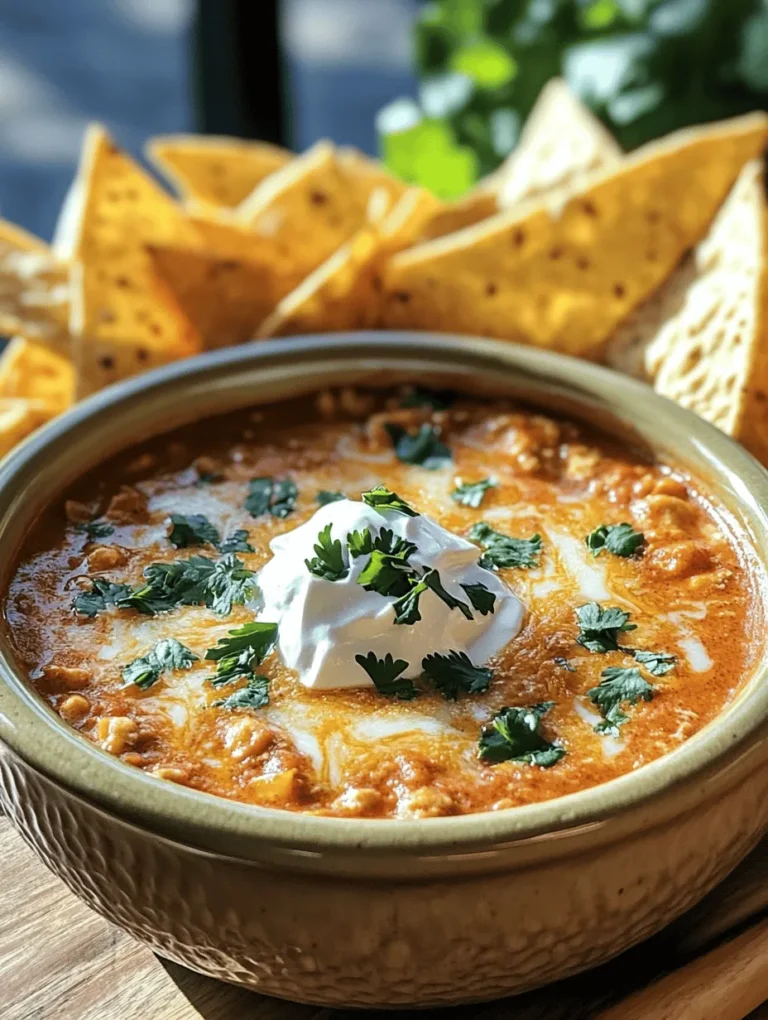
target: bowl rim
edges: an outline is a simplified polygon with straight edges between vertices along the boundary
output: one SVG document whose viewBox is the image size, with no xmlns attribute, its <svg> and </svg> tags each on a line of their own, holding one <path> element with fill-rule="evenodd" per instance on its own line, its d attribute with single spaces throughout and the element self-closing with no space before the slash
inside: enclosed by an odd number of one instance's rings
<svg viewBox="0 0 768 1020">
<path fill-rule="evenodd" d="M 749 681 L 727 709 L 680 747 L 633 772 L 574 794 L 503 811 L 430 819 L 370 819 L 326 817 L 245 804 L 159 780 L 101 750 L 64 723 L 31 687 L 7 643 L 7 621 L 0 636 L 0 740 L 27 764 L 83 798 L 159 832 L 211 850 L 235 845 L 244 857 L 269 847 L 319 859 L 327 851 L 353 850 L 357 854 L 460 854 L 551 838 L 560 833 L 600 829 L 608 819 L 644 808 L 687 785 L 701 800 L 712 776 L 728 772 L 733 783 L 767 754 L 755 755 L 768 728 L 768 652 L 766 648 Z M 243 379 L 315 366 L 309 385 L 319 390 L 342 372 L 383 366 L 401 374 L 423 375 L 462 374 L 517 376 L 564 398 L 599 405 L 646 436 L 655 436 L 657 451 L 665 442 L 696 455 L 744 512 L 749 536 L 764 570 L 768 556 L 768 473 L 742 448 L 714 427 L 636 381 L 591 363 L 498 340 L 425 333 L 338 333 L 260 342 L 210 352 L 111 386 L 77 405 L 24 442 L 0 464 L 0 546 L 14 516 L 22 513 L 31 477 L 51 464 L 51 452 L 101 420 L 119 421 L 153 403 L 157 408 L 185 384 L 201 399 L 225 400 L 228 386 L 244 385 Z M 175 426 L 166 424 L 147 433 L 159 435 Z M 19 549 L 15 546 L 9 571 L 17 566 Z M 138 441 L 134 431 L 131 440 L 120 444 L 125 449 Z M 218 413 L 208 407 L 199 419 Z M 70 482 L 65 479 L 54 497 Z"/>
</svg>

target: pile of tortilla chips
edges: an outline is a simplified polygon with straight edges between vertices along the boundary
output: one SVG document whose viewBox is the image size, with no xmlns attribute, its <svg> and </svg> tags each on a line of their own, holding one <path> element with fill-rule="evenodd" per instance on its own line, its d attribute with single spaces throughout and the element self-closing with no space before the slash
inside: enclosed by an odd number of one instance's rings
<svg viewBox="0 0 768 1020">
<path fill-rule="evenodd" d="M 758 113 L 673 134 L 626 155 L 561 80 L 545 87 L 513 153 L 499 169 L 459 200 L 448 204 L 391 176 L 384 167 L 357 152 L 321 141 L 299 157 L 266 143 L 171 135 L 148 142 L 147 157 L 173 186 L 174 195 L 116 145 L 100 125 L 89 128 L 77 172 L 51 246 L 0 220 L 0 332 L 14 338 L 0 357 L 0 455 L 72 402 L 118 380 L 205 350 L 262 338 L 363 328 L 421 330 L 493 336 L 601 361 L 649 381 L 656 389 L 712 421 L 768 463 L 768 225 L 763 158 L 768 139 L 768 115 Z"/>
</svg>

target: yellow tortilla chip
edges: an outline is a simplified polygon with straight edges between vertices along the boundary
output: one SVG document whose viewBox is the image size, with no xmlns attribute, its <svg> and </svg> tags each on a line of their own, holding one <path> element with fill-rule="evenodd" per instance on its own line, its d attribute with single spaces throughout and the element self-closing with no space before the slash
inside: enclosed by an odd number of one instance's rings
<svg viewBox="0 0 768 1020">
<path fill-rule="evenodd" d="M 387 168 L 380 162 L 370 158 L 353 147 L 341 147 L 338 151 L 338 161 L 343 170 L 355 183 L 356 187 L 362 190 L 364 195 L 369 195 L 377 189 L 383 189 L 391 202 L 398 199 L 409 190 L 409 185 L 403 181 L 393 176 Z M 439 204 L 435 198 L 435 205 Z"/>
<path fill-rule="evenodd" d="M 92 384 L 99 376 L 98 360 L 111 356 L 113 365 L 140 371 L 141 367 L 189 355 L 200 349 L 200 340 L 188 322 L 174 308 L 164 305 L 155 292 L 152 264 L 146 249 L 146 244 L 197 244 L 197 235 L 178 205 L 132 160 L 116 147 L 102 127 L 93 125 L 88 131 L 79 173 L 77 224 L 73 254 L 71 330 L 79 350 L 74 360 Z M 109 344 L 116 348 L 125 343 L 127 350 L 110 356 L 104 353 Z M 90 345 L 97 362 L 87 369 Z M 143 349 L 144 353 L 138 359 L 134 355 Z"/>
<path fill-rule="evenodd" d="M 289 151 L 267 143 L 217 136 L 171 135 L 155 137 L 148 142 L 145 150 L 148 158 L 166 177 L 185 201 L 194 200 L 227 207 L 236 207 L 269 175 L 283 166 L 294 157 Z"/>
<path fill-rule="evenodd" d="M 344 168 L 333 146 L 326 142 L 320 142 L 267 179 L 237 208 L 236 215 L 239 223 L 251 230 L 257 237 L 272 244 L 278 259 L 290 265 L 297 283 L 325 261 L 366 222 L 370 188 L 359 184 Z"/>
<path fill-rule="evenodd" d="M 641 149 L 623 161 L 616 170 L 598 176 L 568 199 L 559 213 L 532 201 L 522 209 L 497 215 L 486 222 L 396 255 L 385 268 L 383 324 L 387 327 L 462 332 L 508 339 L 595 359 L 617 325 L 668 278 L 686 251 L 701 239 L 745 162 L 762 152 L 768 138 L 768 116 L 758 113 L 714 125 L 687 129 Z"/>
<path fill-rule="evenodd" d="M 69 307 L 68 266 L 56 259 L 44 241 L 0 219 L 0 332 L 7 334 L 20 333 L 64 352 L 69 349 L 70 343 L 68 327 Z"/>
<path fill-rule="evenodd" d="M 624 340 L 640 339 L 635 345 L 646 374 L 656 390 L 707 419 L 744 444 L 755 455 L 768 464 L 768 210 L 766 198 L 763 160 L 752 160 L 745 166 L 706 238 L 654 299 L 623 329 Z"/>
<path fill-rule="evenodd" d="M 25 398 L 42 403 L 55 415 L 67 409 L 73 402 L 75 385 L 74 370 L 71 360 L 43 345 L 20 336 L 13 339 L 0 354 L 0 398 Z"/>
<path fill-rule="evenodd" d="M 381 289 L 380 269 L 385 259 L 411 245 L 418 236 L 440 201 L 424 190 L 414 188 L 407 191 L 379 221 L 369 223 L 280 302 L 258 331 L 259 338 L 316 332 L 344 331 L 374 326 L 379 318 Z"/>
<path fill-rule="evenodd" d="M 552 79 L 543 88 L 527 120 L 516 148 L 499 168 L 466 196 L 437 213 L 424 232 L 426 237 L 435 238 L 472 225 L 498 212 L 534 198 L 553 200 L 578 187 L 594 172 L 617 165 L 622 158 L 622 150 L 605 127 L 573 93 L 562 79 Z"/>
<path fill-rule="evenodd" d="M 32 400 L 6 398 L 0 400 L 0 457 L 7 455 L 15 446 L 52 417 L 50 410 L 44 403 Z"/>
<path fill-rule="evenodd" d="M 81 399 L 111 384 L 150 370 L 161 367 L 179 359 L 176 353 L 162 348 L 149 346 L 142 341 L 123 340 L 117 343 L 111 340 L 90 339 L 86 342 L 73 344 L 73 359 L 76 381 L 76 398 Z"/>
</svg>

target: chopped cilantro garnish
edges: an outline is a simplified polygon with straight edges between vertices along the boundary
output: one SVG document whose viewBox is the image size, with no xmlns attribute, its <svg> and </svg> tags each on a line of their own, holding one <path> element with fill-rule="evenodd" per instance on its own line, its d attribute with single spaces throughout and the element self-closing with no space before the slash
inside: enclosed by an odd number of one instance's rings
<svg viewBox="0 0 768 1020">
<path fill-rule="evenodd" d="M 540 534 L 535 534 L 529 539 L 517 539 L 496 531 L 484 522 L 478 522 L 470 529 L 469 536 L 472 541 L 478 542 L 485 551 L 479 560 L 479 564 L 486 569 L 519 568 L 530 569 L 538 566 L 542 547 L 542 540 Z"/>
<path fill-rule="evenodd" d="M 77 524 L 75 528 L 75 532 L 87 535 L 87 541 L 91 542 L 111 536 L 114 532 L 114 527 L 106 522 L 95 520 Z"/>
<path fill-rule="evenodd" d="M 174 513 L 169 517 L 172 527 L 168 537 L 171 544 L 178 548 L 208 544 L 215 548 L 219 547 L 221 539 L 218 529 L 202 514 L 185 515 Z"/>
<path fill-rule="evenodd" d="M 248 677 L 247 684 L 226 697 L 213 702 L 213 705 L 229 709 L 243 708 L 258 709 L 269 703 L 269 677 L 254 674 Z"/>
<path fill-rule="evenodd" d="M 618 638 L 619 633 L 625 633 L 636 629 L 636 625 L 629 623 L 629 613 L 614 606 L 603 610 L 596 601 L 577 608 L 576 613 L 580 628 L 577 638 L 578 643 L 592 652 L 603 653 L 619 649 Z"/>
<path fill-rule="evenodd" d="M 594 556 L 598 556 L 605 550 L 617 556 L 627 558 L 633 556 L 641 547 L 644 543 L 644 535 L 634 530 L 630 524 L 625 523 L 614 525 L 603 525 L 597 528 L 588 535 L 585 541 L 587 546 L 592 552 Z"/>
<path fill-rule="evenodd" d="M 438 469 L 450 463 L 452 458 L 450 449 L 439 440 L 439 431 L 435 426 L 425 423 L 421 425 L 416 433 L 412 434 L 398 425 L 390 423 L 385 426 L 391 438 L 397 458 L 403 463 L 419 465 L 431 470 Z"/>
<path fill-rule="evenodd" d="M 398 495 L 385 486 L 381 484 L 361 494 L 362 501 L 380 512 L 393 511 L 398 512 L 406 516 L 413 517 L 419 516 L 418 512 L 414 510 Z"/>
<path fill-rule="evenodd" d="M 456 502 L 462 505 L 477 509 L 481 504 L 487 491 L 492 488 L 497 484 L 489 479 L 485 479 L 472 483 L 464 483 L 459 485 L 452 491 L 451 495 Z"/>
<path fill-rule="evenodd" d="M 395 614 L 394 624 L 411 624 L 421 621 L 421 616 L 419 606 L 420 597 L 427 589 L 427 583 L 423 579 L 414 584 L 406 594 L 397 599 L 393 606 Z"/>
<path fill-rule="evenodd" d="M 222 481 L 224 476 L 222 474 L 215 472 L 203 472 L 198 474 L 194 484 L 199 487 L 216 483 Z"/>
<path fill-rule="evenodd" d="M 471 610 L 465 603 L 451 595 L 443 586 L 438 571 L 434 569 L 430 569 L 423 576 L 422 581 L 451 609 L 457 609 L 469 620 L 473 619 Z"/>
<path fill-rule="evenodd" d="M 259 477 L 252 479 L 249 483 L 249 492 L 244 505 L 254 519 L 269 512 L 274 517 L 283 518 L 293 511 L 298 493 L 295 483 L 288 478 L 276 482 L 272 477 Z"/>
<path fill-rule="evenodd" d="M 369 555 L 376 549 L 383 553 L 389 553 L 406 560 L 416 551 L 416 545 L 402 537 L 396 537 L 392 529 L 382 528 L 375 538 L 369 527 L 360 531 L 353 531 L 347 535 L 347 544 L 352 557 L 357 558 L 363 555 Z"/>
<path fill-rule="evenodd" d="M 455 392 L 450 390 L 434 390 L 414 385 L 401 395 L 400 406 L 404 408 L 425 407 L 436 411 L 445 410 L 455 403 L 457 396 Z"/>
<path fill-rule="evenodd" d="M 617 736 L 620 728 L 629 718 L 620 708 L 624 702 L 634 705 L 641 699 L 647 702 L 653 700 L 654 690 L 651 684 L 643 678 L 639 670 L 635 667 L 626 668 L 610 667 L 602 671 L 600 684 L 588 691 L 587 695 L 603 716 L 603 721 L 594 728 L 599 733 Z"/>
<path fill-rule="evenodd" d="M 229 553 L 216 562 L 207 580 L 206 591 L 204 600 L 206 605 L 219 615 L 229 615 L 233 604 L 243 605 L 253 590 L 256 584 L 253 570 L 249 570 L 233 553 Z"/>
<path fill-rule="evenodd" d="M 644 666 L 653 676 L 662 676 L 671 671 L 674 667 L 677 660 L 675 655 L 669 653 L 637 650 L 633 650 L 633 654 L 636 661 Z"/>
<path fill-rule="evenodd" d="M 75 611 L 80 615 L 92 618 L 111 605 L 118 605 L 132 592 L 128 584 L 118 584 L 99 578 L 93 578 L 91 590 L 80 592 L 73 602 Z"/>
<path fill-rule="evenodd" d="M 399 597 L 407 594 L 417 576 L 413 567 L 409 565 L 403 555 L 396 555 L 374 548 L 367 563 L 358 576 L 357 581 L 365 590 L 374 591 L 381 595 Z"/>
<path fill-rule="evenodd" d="M 146 655 L 134 660 L 123 669 L 122 674 L 126 686 L 135 685 L 145 691 L 155 683 L 163 672 L 182 669 L 189 669 L 198 658 L 190 649 L 174 638 L 168 638 L 159 640 Z"/>
<path fill-rule="evenodd" d="M 350 554 L 354 559 L 364 555 L 369 555 L 373 550 L 373 537 L 369 528 L 359 531 L 353 531 L 347 535 L 347 544 Z"/>
<path fill-rule="evenodd" d="M 372 651 L 365 655 L 359 654 L 355 656 L 355 660 L 366 672 L 375 686 L 378 693 L 401 700 L 411 700 L 418 696 L 418 691 L 412 680 L 400 676 L 408 667 L 408 662 L 400 659 L 394 660 L 390 652 L 381 660 Z"/>
<path fill-rule="evenodd" d="M 223 553 L 229 553 L 240 552 L 253 553 L 255 550 L 248 540 L 249 536 L 247 530 L 243 529 L 238 529 L 222 542 L 219 549 Z"/>
<path fill-rule="evenodd" d="M 578 670 L 574 667 L 565 657 L 559 656 L 553 659 L 554 664 L 560 668 L 564 669 L 569 672 L 574 673 Z"/>
<path fill-rule="evenodd" d="M 164 563 L 150 564 L 144 571 L 145 584 L 130 592 L 119 602 L 120 608 L 130 606 L 147 615 L 154 615 L 172 610 L 183 605 L 205 605 L 221 615 L 227 615 L 231 610 L 232 604 L 242 604 L 255 586 L 254 574 L 233 554 L 228 554 L 216 563 L 204 556 L 192 556 L 188 559 Z"/>
<path fill-rule="evenodd" d="M 542 718 L 553 706 L 554 702 L 545 702 L 528 707 L 503 707 L 482 730 L 479 740 L 479 756 L 484 762 L 495 763 L 506 761 L 517 761 L 545 768 L 553 766 L 565 756 L 565 749 L 547 740 L 540 732 Z"/>
<path fill-rule="evenodd" d="M 317 493 L 316 500 L 320 506 L 325 506 L 330 504 L 347 498 L 343 492 L 337 491 L 321 490 Z"/>
<path fill-rule="evenodd" d="M 314 546 L 315 557 L 304 561 L 310 573 L 319 578 L 330 581 L 338 581 L 347 577 L 349 573 L 349 567 L 345 564 L 340 539 L 331 539 L 332 525 L 330 523 L 319 532 L 317 542 Z"/>
<path fill-rule="evenodd" d="M 260 664 L 273 647 L 277 636 L 277 624 L 273 623 L 254 622 L 229 631 L 227 637 L 219 639 L 215 647 L 207 650 L 205 659 L 217 661 L 216 676 L 210 681 L 215 686 L 219 686 L 243 679 L 249 680 L 255 676 L 254 667 Z"/>
<path fill-rule="evenodd" d="M 462 584 L 460 585 L 467 595 L 474 609 L 484 616 L 493 613 L 496 599 L 496 595 L 480 582 L 473 584 Z"/>
<path fill-rule="evenodd" d="M 464 652 L 451 651 L 446 654 L 434 653 L 425 657 L 422 661 L 422 667 L 424 674 L 443 695 L 447 700 L 456 700 L 460 693 L 475 694 L 485 692 L 489 687 L 493 674 L 491 669 L 475 666 Z"/>
</svg>

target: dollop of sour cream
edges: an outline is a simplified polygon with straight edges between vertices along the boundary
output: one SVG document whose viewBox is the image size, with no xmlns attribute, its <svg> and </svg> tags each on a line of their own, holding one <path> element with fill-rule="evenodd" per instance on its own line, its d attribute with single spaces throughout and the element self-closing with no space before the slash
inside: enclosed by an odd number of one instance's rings
<svg viewBox="0 0 768 1020">
<path fill-rule="evenodd" d="M 345 499 L 321 507 L 306 523 L 271 540 L 272 557 L 257 575 L 262 603 L 259 620 L 279 623 L 278 650 L 286 666 L 296 671 L 301 682 L 312 689 L 359 688 L 374 686 L 365 670 L 354 659 L 373 651 L 378 659 L 390 654 L 409 663 L 402 676 L 414 678 L 422 672 L 422 658 L 432 653 L 465 652 L 475 665 L 483 665 L 520 632 L 525 610 L 517 596 L 493 573 L 478 565 L 479 547 L 455 535 L 424 515 L 409 517 L 395 511 L 376 509 L 362 502 Z M 419 600 L 420 620 L 412 624 L 396 624 L 393 605 L 397 598 L 364 589 L 357 580 L 369 559 L 367 555 L 352 557 L 346 544 L 349 533 L 369 529 L 374 538 L 384 527 L 417 546 L 408 563 L 420 569 L 437 569 L 444 590 L 470 607 L 472 620 L 448 605 L 430 589 L 423 592 Z M 339 539 L 348 573 L 342 580 L 330 581 L 313 575 L 305 563 L 313 558 L 319 533 L 330 523 L 332 539 Z M 495 595 L 494 612 L 483 615 L 473 608 L 461 584 L 482 584 Z"/>
</svg>

